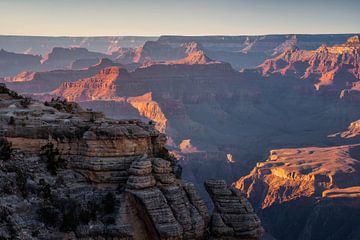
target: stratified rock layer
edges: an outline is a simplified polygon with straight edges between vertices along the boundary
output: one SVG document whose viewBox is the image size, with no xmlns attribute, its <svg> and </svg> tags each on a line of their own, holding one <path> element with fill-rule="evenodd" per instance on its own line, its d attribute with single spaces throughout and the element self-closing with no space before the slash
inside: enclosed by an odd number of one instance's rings
<svg viewBox="0 0 360 240">
<path fill-rule="evenodd" d="M 132 239 L 139 240 L 150 239 L 207 239 L 210 217 L 206 206 L 192 183 L 185 182 L 179 179 L 181 168 L 164 147 L 166 139 L 163 134 L 154 129 L 154 125 L 148 125 L 136 120 L 115 120 L 107 119 L 100 113 L 83 110 L 75 104 L 58 99 L 44 104 L 22 97 L 0 85 L 0 217 L 0 238 L 9 239 Z M 250 209 L 241 196 L 233 195 L 232 199 L 240 204 L 245 204 L 243 209 Z M 237 222 L 236 232 L 248 229 L 247 222 Z M 239 212 L 234 208 L 236 218 Z"/>
<path fill-rule="evenodd" d="M 360 148 L 359 144 L 330 147 L 315 147 L 280 149 L 271 151 L 268 159 L 264 162 L 259 162 L 251 172 L 235 183 L 236 188 L 241 189 L 247 196 L 257 211 L 262 220 L 263 225 L 266 231 L 271 233 L 277 239 L 355 239 L 360 235 L 356 224 L 360 221 L 360 177 L 359 173 L 360 165 L 359 158 Z"/>
<path fill-rule="evenodd" d="M 260 220 L 255 213 L 251 205 L 243 194 L 238 190 L 228 186 L 224 180 L 209 180 L 205 182 L 205 187 L 214 202 L 214 212 L 211 221 L 211 232 L 213 236 L 213 239 L 260 239 L 263 231 Z"/>
</svg>

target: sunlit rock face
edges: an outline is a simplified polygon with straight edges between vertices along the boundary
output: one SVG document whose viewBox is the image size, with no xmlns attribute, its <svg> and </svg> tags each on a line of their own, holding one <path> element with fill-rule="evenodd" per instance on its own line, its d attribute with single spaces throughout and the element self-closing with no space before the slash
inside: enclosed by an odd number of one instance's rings
<svg viewBox="0 0 360 240">
<path fill-rule="evenodd" d="M 126 101 L 137 110 L 138 110 L 139 114 L 144 117 L 153 121 L 155 125 L 155 128 L 161 132 L 164 133 L 166 132 L 167 124 L 167 119 L 161 109 L 159 105 L 156 101 L 153 101 L 151 92 L 150 92 L 138 97 L 129 97 Z"/>
<path fill-rule="evenodd" d="M 52 91 L 61 86 L 62 83 L 67 82 L 71 82 L 92 76 L 98 73 L 103 69 L 107 67 L 120 65 L 115 63 L 108 59 L 103 59 L 98 61 L 95 65 L 84 69 L 78 70 L 58 70 L 39 72 L 22 73 L 12 78 L 8 78 L 8 81 L 6 81 L 6 85 L 10 88 L 20 93 L 27 94 L 37 94 L 46 93 Z"/>
<path fill-rule="evenodd" d="M 346 139 L 351 139 L 356 138 L 360 136 L 360 120 L 356 120 L 358 121 L 351 122 L 348 127 L 347 130 L 342 131 L 337 133 L 331 134 L 328 136 L 331 138 L 338 137 Z"/>
<path fill-rule="evenodd" d="M 258 210 L 262 219 L 266 219 L 264 223 L 265 228 L 275 237 L 281 239 L 297 239 L 301 237 L 308 239 L 314 239 L 318 236 L 339 238 L 340 234 L 345 234 L 344 237 L 354 234 L 353 224 L 343 219 L 355 217 L 359 221 L 359 216 L 354 215 L 360 213 L 360 205 L 356 203 L 360 198 L 359 188 L 360 184 L 360 177 L 359 170 L 360 164 L 359 157 L 360 145 L 345 145 L 343 146 L 316 148 L 315 147 L 273 150 L 265 162 L 259 162 L 249 175 L 243 177 L 235 183 L 235 187 L 243 191 Z M 321 221 L 331 221 L 348 230 L 336 232 L 329 229 L 327 225 L 319 226 Z M 290 230 L 285 232 L 277 227 L 278 223 Z M 299 222 L 297 226 L 291 224 L 295 221 Z M 271 215 L 278 213 L 277 217 Z"/>
<path fill-rule="evenodd" d="M 314 88 L 319 91 L 322 90 L 330 90 L 339 94 L 341 90 L 347 88 L 356 82 L 360 80 L 360 64 L 359 60 L 360 52 L 360 44 L 359 37 L 356 35 L 347 40 L 345 43 L 332 46 L 323 45 L 315 50 L 302 50 L 296 47 L 292 47 L 276 57 L 265 61 L 265 62 L 257 68 L 263 75 L 268 76 L 275 74 L 286 76 L 293 76 L 299 78 L 312 80 Z"/>
<path fill-rule="evenodd" d="M 120 74 L 128 74 L 126 70 L 118 67 L 111 67 L 101 70 L 97 75 L 91 76 L 93 77 L 83 79 L 72 83 L 64 83 L 57 89 L 50 93 L 57 96 L 61 96 L 70 101 L 98 100 L 99 99 L 111 99 L 116 97 L 116 88 L 115 81 L 119 78 Z"/>
</svg>

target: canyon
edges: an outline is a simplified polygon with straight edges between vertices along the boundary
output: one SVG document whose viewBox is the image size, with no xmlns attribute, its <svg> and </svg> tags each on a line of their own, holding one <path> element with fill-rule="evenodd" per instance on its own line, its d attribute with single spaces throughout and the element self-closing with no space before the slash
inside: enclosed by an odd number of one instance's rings
<svg viewBox="0 0 360 240">
<path fill-rule="evenodd" d="M 0 156 L 0 237 L 6 239 L 188 239 L 260 239 L 263 231 L 260 222 L 251 205 L 240 191 L 227 185 L 224 180 L 209 180 L 205 184 L 214 204 L 214 212 L 210 215 L 208 209 L 192 183 L 181 180 L 181 168 L 177 161 L 164 148 L 166 137 L 152 126 L 137 120 L 114 120 L 106 118 L 102 113 L 82 110 L 77 104 L 59 100 L 42 103 L 21 96 L 0 84 L 0 119 L 1 123 Z"/>
<path fill-rule="evenodd" d="M 126 199 L 124 204 L 133 207 L 141 202 L 151 218 L 156 215 L 146 197 L 158 199 L 165 197 L 174 216 L 166 227 L 154 221 L 149 230 L 139 225 L 140 233 L 155 234 L 161 238 L 170 232 L 181 238 L 202 238 L 206 229 L 210 229 L 213 238 L 224 236 L 241 237 L 244 231 L 235 223 L 243 219 L 230 215 L 244 212 L 244 207 L 255 227 L 250 233 L 259 236 L 261 231 L 259 220 L 252 212 L 245 198 L 249 198 L 265 229 L 265 239 L 356 239 L 360 234 L 357 230 L 359 211 L 359 123 L 360 115 L 358 100 L 360 82 L 359 67 L 360 40 L 358 35 L 351 34 L 323 35 L 297 35 L 240 36 L 209 36 L 199 37 L 177 36 L 163 36 L 129 44 L 117 45 L 108 52 L 107 42 L 100 48 L 92 46 L 88 49 L 63 47 L 48 51 L 48 57 L 37 57 L 40 66 L 18 69 L 0 80 L 10 89 L 33 98 L 36 106 L 41 104 L 38 100 L 49 103 L 76 102 L 84 110 L 65 120 L 56 119 L 73 130 L 84 127 L 78 119 L 75 127 L 72 118 L 77 119 L 79 114 L 88 118 L 85 125 L 93 126 L 92 120 L 103 122 L 83 137 L 106 138 L 102 144 L 87 140 L 85 145 L 74 146 L 53 137 L 26 143 L 24 136 L 9 139 L 15 147 L 41 145 L 52 142 L 63 155 L 78 155 L 71 158 L 71 171 L 82 174 L 98 187 L 111 187 L 120 182 L 126 190 L 115 197 Z M 144 134 L 155 134 L 147 145 L 124 141 L 112 142 L 100 133 L 112 134 L 120 132 L 131 138 L 142 138 L 136 134 L 140 125 Z M 126 169 L 121 168 L 112 156 L 98 156 L 96 152 L 109 152 L 127 161 Z M 102 149 L 106 146 L 125 146 L 121 151 L 132 149 L 141 151 L 117 155 L 115 149 Z M 181 213 L 174 211 L 175 199 L 182 199 L 187 207 Z M 127 215 L 130 222 L 115 223 L 117 229 L 122 224 L 139 224 L 133 212 Z M 157 169 L 159 165 L 173 168 L 161 177 Z M 31 124 L 24 132 L 34 133 L 33 128 L 41 135 L 40 126 Z M 181 164 L 182 178 L 175 187 L 173 181 L 179 173 Z M 91 166 L 74 166 L 82 163 L 85 155 Z M 211 221 L 207 212 L 205 206 L 213 210 Z M 130 230 L 126 233 L 137 239 L 142 239 Z M 52 54 L 55 50 L 64 53 L 67 57 Z M 183 223 L 179 214 L 189 213 Z M 195 222 L 196 228 L 189 227 L 186 221 Z M 165 146 L 169 151 L 164 158 L 162 150 Z M 182 229 L 188 229 L 190 235 L 185 236 Z M 97 189 L 98 196 L 107 193 Z M 100 112 L 115 120 L 107 120 Z M 60 128 L 64 135 L 73 135 Z M 137 184 L 146 186 L 137 191 Z M 161 139 L 160 145 L 152 142 Z M 239 197 L 242 206 L 236 205 Z M 234 184 L 229 188 L 225 182 Z M 157 185 L 170 184 L 164 188 Z M 45 114 L 41 121 L 49 118 Z M 51 128 L 45 127 L 53 135 Z M 109 166 L 101 166 L 108 161 Z"/>
</svg>

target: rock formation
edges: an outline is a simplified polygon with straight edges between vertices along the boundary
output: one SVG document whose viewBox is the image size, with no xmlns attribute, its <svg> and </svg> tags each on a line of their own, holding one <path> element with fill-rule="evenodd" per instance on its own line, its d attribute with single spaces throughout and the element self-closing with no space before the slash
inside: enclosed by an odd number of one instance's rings
<svg viewBox="0 0 360 240">
<path fill-rule="evenodd" d="M 258 67 L 259 71 L 264 75 L 280 74 L 287 76 L 294 76 L 298 78 L 309 79 L 313 81 L 314 87 L 318 90 L 322 90 L 322 89 L 334 91 L 338 94 L 350 85 L 360 80 L 360 64 L 359 60 L 360 52 L 360 44 L 359 37 L 356 35 L 348 39 L 346 43 L 330 46 L 323 45 L 315 50 L 301 50 L 295 47 L 289 49 L 272 59 L 266 60 L 263 64 Z"/>
<path fill-rule="evenodd" d="M 317 148 L 313 147 L 305 148 L 272 150 L 267 161 L 258 163 L 251 173 L 243 177 L 235 183 L 235 187 L 243 191 L 257 210 L 263 221 L 265 229 L 278 239 L 315 239 L 320 236 L 323 240 L 330 237 L 339 239 L 358 235 L 353 225 L 359 221 L 360 206 L 359 202 L 360 196 L 360 176 L 358 172 L 360 168 L 359 155 L 360 146 L 357 144 L 332 147 Z M 332 229 L 326 224 L 330 222 L 337 225 L 337 229 Z M 352 219 L 351 222 L 345 219 Z M 293 224 L 296 220 L 297 224 Z"/>
<path fill-rule="evenodd" d="M 86 48 L 68 48 L 54 47 L 51 52 L 44 56 L 45 57 L 41 60 L 42 66 L 45 69 L 70 69 L 73 62 L 79 59 L 99 59 L 104 58 L 109 56 L 106 55 L 101 53 L 93 52 L 88 51 Z"/>
<path fill-rule="evenodd" d="M 262 235 L 263 230 L 260 223 L 260 220 L 255 213 L 251 205 L 240 191 L 232 187 L 228 187 L 225 181 L 221 180 L 209 180 L 205 182 L 205 186 L 214 203 L 214 212 L 211 219 L 211 231 L 214 235 L 213 239 L 247 239 L 258 239 L 258 237 Z"/>
<path fill-rule="evenodd" d="M 93 76 L 103 69 L 107 67 L 115 66 L 119 66 L 119 64 L 114 63 L 110 60 L 105 58 L 106 59 L 102 59 L 92 66 L 84 69 L 78 70 L 56 70 L 40 72 L 21 73 L 14 77 L 5 79 L 8 87 L 20 93 L 34 94 L 38 93 L 44 93 L 52 91 L 61 86 L 62 83 L 67 82 L 74 82 L 74 81 Z"/>
<path fill-rule="evenodd" d="M 101 113 L 83 110 L 76 104 L 59 99 L 44 103 L 20 96 L 0 85 L 0 154 L 0 237 L 6 239 L 140 239 L 204 239 L 208 238 L 225 239 L 227 235 L 220 237 L 209 225 L 210 217 L 206 206 L 192 183 L 180 180 L 181 168 L 164 147 L 166 138 L 152 126 L 136 120 L 113 120 L 105 118 Z M 225 206 L 227 211 L 235 210 L 230 215 L 222 210 L 216 214 L 229 219 L 225 221 L 228 226 L 232 226 L 238 239 L 248 239 L 250 232 L 252 239 L 260 239 L 261 231 L 253 232 L 254 227 L 261 228 L 248 203 L 242 196 L 235 193 L 226 197 L 234 203 Z M 212 193 L 216 205 L 220 207 L 222 198 L 218 193 L 218 185 L 207 184 L 207 190 Z"/>
<path fill-rule="evenodd" d="M 356 120 L 356 121 L 350 123 L 347 130 L 333 134 L 330 134 L 329 137 L 338 137 L 338 136 L 342 138 L 348 139 L 358 137 L 360 136 L 360 120 Z"/>
</svg>

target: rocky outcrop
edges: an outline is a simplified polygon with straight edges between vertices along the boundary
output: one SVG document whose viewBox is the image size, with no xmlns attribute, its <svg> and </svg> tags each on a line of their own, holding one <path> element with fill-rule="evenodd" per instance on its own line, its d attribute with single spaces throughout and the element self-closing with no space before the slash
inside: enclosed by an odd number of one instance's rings
<svg viewBox="0 0 360 240">
<path fill-rule="evenodd" d="M 166 137 L 151 125 L 135 120 L 113 120 L 104 118 L 103 114 L 90 111 L 83 111 L 78 105 L 58 99 L 43 104 L 34 100 L 22 97 L 0 85 L 0 154 L 0 237 L 7 239 L 103 239 L 107 238 L 120 239 L 206 239 L 213 236 L 208 234 L 210 217 L 206 206 L 193 184 L 180 180 L 181 168 L 176 160 L 164 148 Z M 235 195 L 230 198 L 238 202 L 238 208 L 251 209 L 240 195 Z M 236 239 L 245 239 L 242 234 Z M 238 222 L 238 229 L 244 223 Z"/>
<path fill-rule="evenodd" d="M 128 192 L 131 193 L 137 205 L 141 208 L 145 208 L 147 216 L 151 221 L 151 232 L 158 233 L 151 239 L 200 239 L 204 238 L 205 229 L 206 229 L 209 217 L 206 207 L 204 203 L 196 192 L 193 185 L 187 183 L 183 183 L 176 179 L 172 172 L 170 162 L 160 158 L 153 158 L 148 160 L 142 159 L 133 162 L 129 170 L 130 174 L 127 184 Z"/>
<path fill-rule="evenodd" d="M 63 83 L 60 87 L 52 92 L 51 95 L 60 96 L 70 101 L 82 101 L 87 100 L 110 99 L 116 97 L 116 87 L 117 87 L 115 83 L 122 74 L 126 75 L 129 73 L 124 69 L 117 67 L 110 67 L 102 70 L 96 75 L 92 76 L 93 77 L 83 79 L 72 83 L 70 82 Z"/>
<path fill-rule="evenodd" d="M 340 239 L 354 236 L 358 236 L 352 221 L 359 221 L 360 204 L 358 204 L 360 197 L 359 191 L 360 181 L 359 169 L 360 165 L 359 158 L 360 145 L 356 144 L 332 147 L 314 148 L 316 147 L 289 149 L 271 150 L 269 157 L 265 162 L 261 162 L 248 174 L 235 183 L 235 187 L 243 191 L 256 209 L 262 220 L 264 228 L 277 239 L 317 239 L 319 235 L 323 239 L 329 238 Z M 341 231 L 333 230 L 326 222 L 337 225 Z M 298 224 L 294 225 L 295 220 Z M 282 225 L 279 229 L 278 224 Z M 348 221 L 345 219 L 353 219 Z"/>
<path fill-rule="evenodd" d="M 199 43 L 195 42 L 186 42 L 181 44 L 177 46 L 173 46 L 168 44 L 161 43 L 157 41 L 150 41 L 145 43 L 142 47 L 140 47 L 136 50 L 135 55 L 133 61 L 137 63 L 142 63 L 146 66 L 157 64 L 197 64 L 220 63 L 213 60 L 206 56 L 206 55 Z"/>
<path fill-rule="evenodd" d="M 360 134 L 360 120 L 356 120 L 358 121 L 351 122 L 349 125 L 347 130 L 333 134 L 329 135 L 329 137 L 338 137 L 348 139 L 358 137 Z"/>
<path fill-rule="evenodd" d="M 195 50 L 197 51 L 190 52 L 187 57 L 184 58 L 179 60 L 173 61 L 166 61 L 165 64 L 187 64 L 191 65 L 196 64 L 208 64 L 212 63 L 212 64 L 216 63 L 220 63 L 213 60 L 206 56 L 204 52 L 201 50 Z"/>
<path fill-rule="evenodd" d="M 167 44 L 163 44 L 156 41 L 146 41 L 145 44 L 137 49 L 134 56 L 133 61 L 137 63 L 156 62 L 181 59 L 187 56 L 184 48 L 178 47 L 173 47 Z"/>
<path fill-rule="evenodd" d="M 209 194 L 214 204 L 214 211 L 211 220 L 211 232 L 213 236 L 213 239 L 259 239 L 262 235 L 263 230 L 260 223 L 260 220 L 255 213 L 251 205 L 240 191 L 232 187 L 228 187 L 225 181 L 221 180 L 209 180 L 205 182 L 205 187 Z"/>
<path fill-rule="evenodd" d="M 141 116 L 143 116 L 148 119 L 154 121 L 156 129 L 163 133 L 165 133 L 167 125 L 167 120 L 158 103 L 152 99 L 152 93 L 150 92 L 143 95 L 144 96 L 135 97 L 131 97 L 127 99 L 127 103 L 128 102 L 136 109 L 137 109 Z"/>
<path fill-rule="evenodd" d="M 114 63 L 110 60 L 105 58 L 100 60 L 100 61 L 91 67 L 79 70 L 58 70 L 39 72 L 33 72 L 25 74 L 21 73 L 13 78 L 9 78 L 5 85 L 10 88 L 20 93 L 35 94 L 40 94 L 52 91 L 61 86 L 62 83 L 67 82 L 73 82 L 81 79 L 90 77 L 98 73 L 103 69 L 107 67 L 115 66 L 119 66 L 119 64 Z"/>
<path fill-rule="evenodd" d="M 283 52 L 283 53 L 272 59 L 267 60 L 257 68 L 264 76 L 276 74 L 287 76 L 293 76 L 298 78 L 309 79 L 313 81 L 313 85 L 317 91 L 322 89 L 334 91 L 338 94 L 344 89 L 355 82 L 359 81 L 360 77 L 360 65 L 359 61 L 360 51 L 360 46 L 359 37 L 356 35 L 347 40 L 345 43 L 332 46 L 321 45 L 317 50 L 301 50 L 295 47 L 293 47 Z"/>
<path fill-rule="evenodd" d="M 360 145 L 343 146 L 318 148 L 313 147 L 305 148 L 272 150 L 267 161 L 258 163 L 249 175 L 245 176 L 236 182 L 235 186 L 245 192 L 247 195 L 257 207 L 266 208 L 278 204 L 294 200 L 301 197 L 321 197 L 324 191 L 334 188 L 345 188 L 360 185 L 360 178 L 358 173 L 359 161 L 354 153 L 358 151 Z"/>
</svg>

